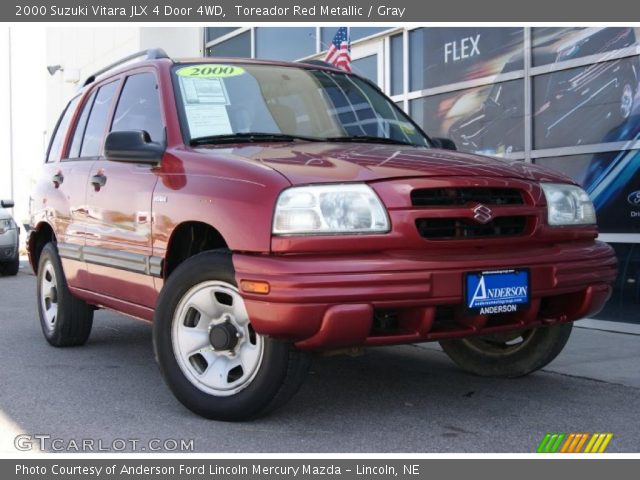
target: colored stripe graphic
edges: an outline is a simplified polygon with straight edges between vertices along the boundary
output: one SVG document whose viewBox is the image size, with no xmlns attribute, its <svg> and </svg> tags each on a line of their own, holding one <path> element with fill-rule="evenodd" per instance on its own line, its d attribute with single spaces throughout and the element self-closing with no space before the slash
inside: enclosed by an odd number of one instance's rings
<svg viewBox="0 0 640 480">
<path fill-rule="evenodd" d="M 554 432 L 545 434 L 537 449 L 537 453 L 603 453 L 613 437 L 613 433 L 580 433 L 574 432 L 567 434 Z M 583 451 L 584 444 L 586 445 Z"/>
<path fill-rule="evenodd" d="M 538 447 L 537 453 L 555 453 L 559 449 L 562 442 L 567 435 L 563 433 L 547 433 Z"/>
<path fill-rule="evenodd" d="M 603 453 L 611 440 L 613 436 L 611 433 L 595 433 L 590 440 L 586 448 L 585 449 L 584 453 Z"/>
</svg>

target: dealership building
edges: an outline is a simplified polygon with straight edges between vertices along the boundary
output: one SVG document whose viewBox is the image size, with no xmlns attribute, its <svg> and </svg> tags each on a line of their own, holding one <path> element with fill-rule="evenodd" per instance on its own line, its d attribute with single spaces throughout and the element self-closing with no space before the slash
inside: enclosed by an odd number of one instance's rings
<svg viewBox="0 0 640 480">
<path fill-rule="evenodd" d="M 435 27 L 413 28 L 351 27 L 352 70 L 376 83 L 431 136 L 452 138 L 460 150 L 529 162 L 558 170 L 582 184 L 596 205 L 602 239 L 613 244 L 618 255 L 620 272 L 613 299 L 598 318 L 640 323 L 640 29 L 615 26 L 607 28 Z M 47 123 L 50 129 L 62 107 L 77 86 L 77 81 L 110 61 L 142 48 L 162 47 L 172 56 L 245 57 L 294 61 L 322 59 L 338 27 L 299 27 L 121 28 L 117 29 L 47 28 L 47 64 L 61 66 L 62 72 L 47 78 Z"/>
</svg>

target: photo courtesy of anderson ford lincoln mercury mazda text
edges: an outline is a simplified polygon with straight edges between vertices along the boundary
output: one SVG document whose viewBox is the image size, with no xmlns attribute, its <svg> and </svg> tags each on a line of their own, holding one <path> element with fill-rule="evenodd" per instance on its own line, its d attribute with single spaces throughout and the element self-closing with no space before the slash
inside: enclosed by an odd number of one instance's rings
<svg viewBox="0 0 640 480">
<path fill-rule="evenodd" d="M 89 77 L 60 117 L 31 200 L 31 228 L 27 242 L 31 265 L 37 274 L 37 300 L 42 329 L 48 342 L 59 347 L 85 344 L 90 334 L 95 309 L 106 308 L 153 323 L 154 352 L 164 379 L 177 398 L 191 410 L 207 418 L 237 420 L 258 417 L 285 403 L 302 384 L 314 351 L 349 351 L 362 347 L 438 341 L 451 359 L 465 371 L 484 376 L 519 377 L 543 368 L 561 352 L 570 336 L 573 321 L 598 313 L 609 297 L 616 274 L 616 259 L 610 246 L 597 240 L 596 214 L 588 196 L 573 180 L 531 164 L 457 152 L 451 140 L 430 138 L 370 81 L 320 62 L 292 63 L 236 59 L 171 60 L 161 49 L 138 53 Z"/>
</svg>

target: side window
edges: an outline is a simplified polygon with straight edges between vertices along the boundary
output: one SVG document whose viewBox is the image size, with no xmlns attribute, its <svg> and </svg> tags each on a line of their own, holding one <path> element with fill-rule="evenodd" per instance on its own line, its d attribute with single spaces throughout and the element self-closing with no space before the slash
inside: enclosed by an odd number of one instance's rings
<svg viewBox="0 0 640 480">
<path fill-rule="evenodd" d="M 81 114 L 77 122 L 68 156 L 68 158 L 76 158 L 80 157 L 80 151 L 88 117 L 90 112 L 97 92 L 94 90 L 86 101 Z"/>
<path fill-rule="evenodd" d="M 99 88 L 94 101 L 88 118 L 80 151 L 80 156 L 84 158 L 89 157 L 95 157 L 100 155 L 103 149 L 104 135 L 107 123 L 112 99 L 114 95 L 118 82 L 114 81 Z"/>
<path fill-rule="evenodd" d="M 52 162 L 59 159 L 64 140 L 70 120 L 76 108 L 79 98 L 78 96 L 70 101 L 57 123 L 54 134 L 52 137 L 48 152 L 46 162 Z"/>
<path fill-rule="evenodd" d="M 128 77 L 121 93 L 113 120 L 111 131 L 146 130 L 149 134 L 152 141 L 160 143 L 164 142 L 164 127 L 162 119 L 157 83 L 155 77 L 152 73 L 135 74 Z"/>
</svg>

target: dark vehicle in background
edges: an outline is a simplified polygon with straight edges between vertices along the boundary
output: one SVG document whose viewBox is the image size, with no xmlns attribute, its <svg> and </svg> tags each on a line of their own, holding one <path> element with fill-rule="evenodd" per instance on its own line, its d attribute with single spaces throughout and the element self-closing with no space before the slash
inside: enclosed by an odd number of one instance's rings
<svg viewBox="0 0 640 480">
<path fill-rule="evenodd" d="M 8 200 L 2 200 L 0 203 L 0 275 L 5 276 L 13 276 L 17 274 L 19 269 L 19 237 L 20 229 L 10 214 L 6 209 L 13 208 L 15 202 Z"/>
</svg>

